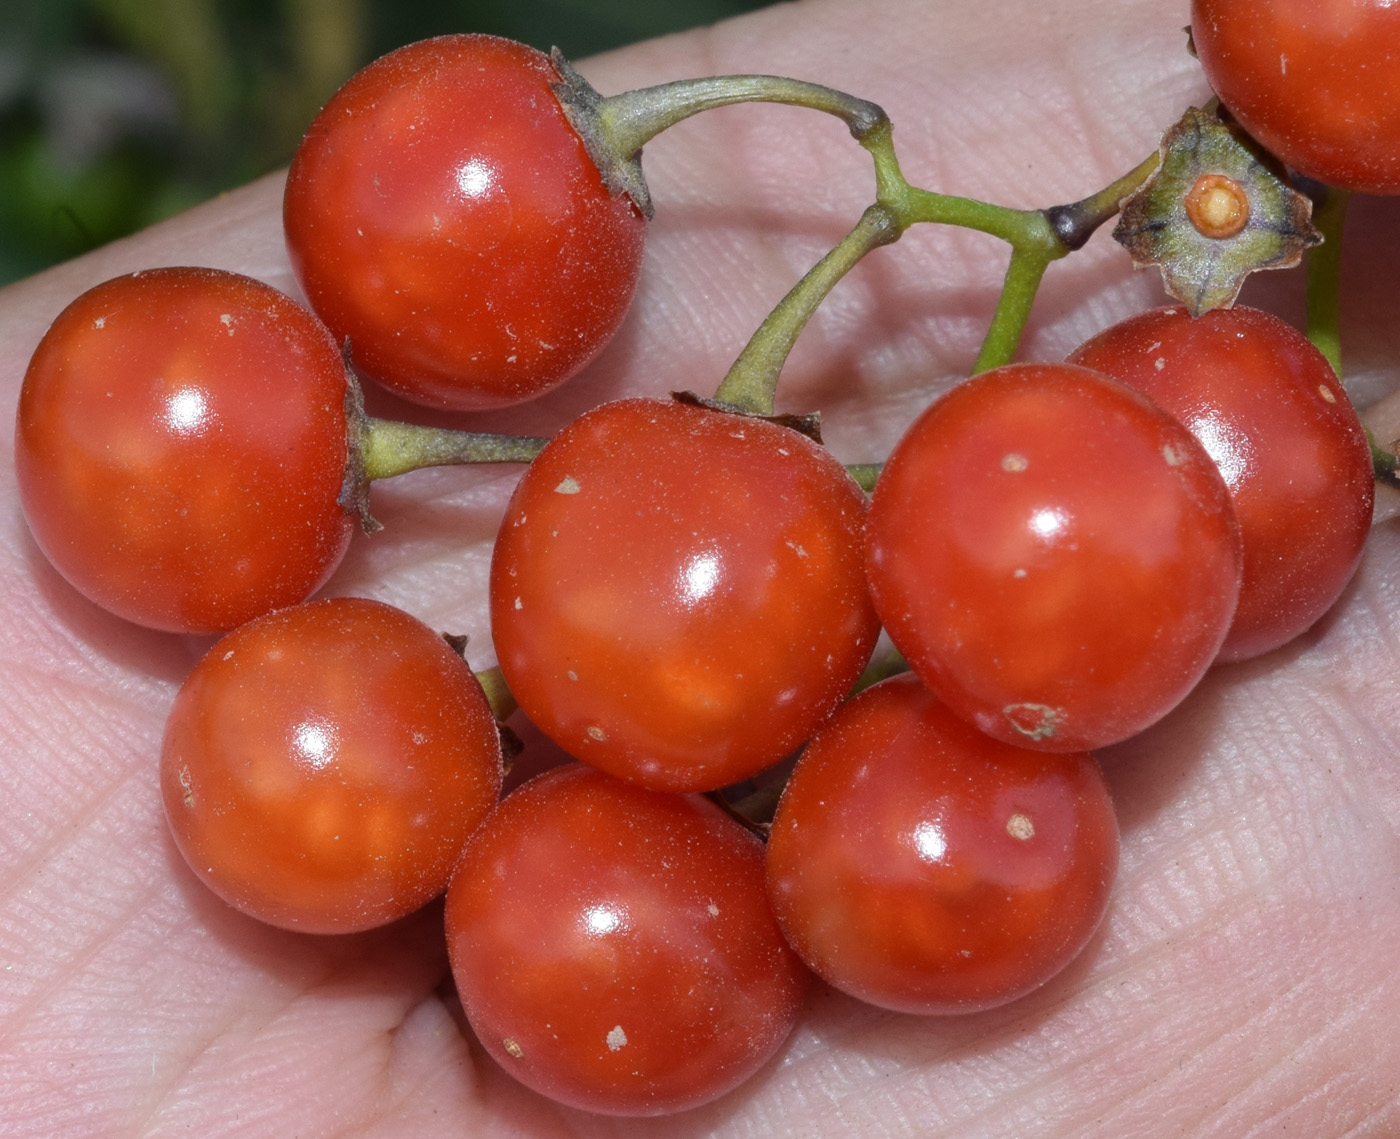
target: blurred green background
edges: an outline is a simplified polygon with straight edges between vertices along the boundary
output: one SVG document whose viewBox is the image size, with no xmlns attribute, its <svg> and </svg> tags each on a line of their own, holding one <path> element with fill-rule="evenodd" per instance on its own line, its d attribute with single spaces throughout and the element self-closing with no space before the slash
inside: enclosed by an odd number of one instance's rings
<svg viewBox="0 0 1400 1139">
<path fill-rule="evenodd" d="M 556 44 L 572 59 L 655 35 L 707 24 L 763 5 L 764 0 L 0 0 L 0 285 L 121 236 L 285 164 L 315 111 L 346 78 L 370 59 L 404 43 L 445 31 L 485 31 L 512 37 L 546 50 Z"/>
</svg>

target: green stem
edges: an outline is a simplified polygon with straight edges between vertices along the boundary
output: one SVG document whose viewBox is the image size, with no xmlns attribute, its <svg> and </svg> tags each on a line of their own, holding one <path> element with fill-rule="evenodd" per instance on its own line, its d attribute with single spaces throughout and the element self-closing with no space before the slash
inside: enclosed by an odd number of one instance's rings
<svg viewBox="0 0 1400 1139">
<path fill-rule="evenodd" d="M 876 483 L 883 467 L 883 463 L 870 463 L 866 464 L 847 464 L 847 470 L 857 484 L 862 489 L 868 493 L 873 492 Z"/>
<path fill-rule="evenodd" d="M 362 474 L 369 482 L 432 466 L 489 463 L 530 463 L 548 441 L 544 438 L 466 432 L 366 417 L 360 438 Z"/>
<path fill-rule="evenodd" d="M 766 318 L 751 338 L 716 391 L 714 399 L 758 415 L 772 415 L 777 377 L 793 345 L 810 317 L 838 281 L 869 251 L 897 239 L 900 231 L 894 227 L 887 210 L 877 204 L 867 209 L 854 229 L 798 282 Z"/>
<path fill-rule="evenodd" d="M 1307 249 L 1305 266 L 1306 288 L 1306 335 L 1327 360 L 1340 380 L 1345 384 L 1341 353 L 1340 322 L 1340 286 L 1343 228 L 1351 191 L 1324 185 L 1320 197 L 1315 200 L 1313 222 L 1323 235 L 1323 243 Z M 1365 428 L 1375 480 L 1400 489 L 1400 459 L 1378 443 L 1370 429 Z"/>
<path fill-rule="evenodd" d="M 562 82 L 553 86 L 563 111 L 579 135 L 605 183 L 614 194 L 627 194 L 646 218 L 654 216 L 650 195 L 640 164 L 642 147 L 659 133 L 700 112 L 741 103 L 764 102 L 805 107 L 839 117 L 859 141 L 890 120 L 880 106 L 829 87 L 783 77 L 764 75 L 731 75 L 678 81 L 604 97 L 599 94 L 556 49 L 552 59 Z"/>
<path fill-rule="evenodd" d="M 1101 190 L 1077 202 L 1049 208 L 1044 212 L 1064 246 L 1071 251 L 1081 248 L 1096 229 L 1118 213 L 1123 200 L 1141 187 L 1161 166 L 1161 151 L 1150 155 L 1132 170 Z"/>
<path fill-rule="evenodd" d="M 518 705 L 506 682 L 499 665 L 475 673 L 476 678 L 481 685 L 486 696 L 494 717 L 498 723 L 504 723 L 513 713 Z"/>
<path fill-rule="evenodd" d="M 853 687 L 850 695 L 854 695 L 890 677 L 909 671 L 909 665 L 898 649 L 891 647 L 886 653 L 877 653 L 871 660 Z"/>
<path fill-rule="evenodd" d="M 989 234 L 1010 244 L 1012 253 L 996 309 L 973 370 L 979 372 L 1009 362 L 1014 355 L 1048 264 L 1083 246 L 1094 231 L 1118 212 L 1120 202 L 1148 179 L 1161 161 L 1156 152 L 1110 185 L 1077 202 L 1036 210 L 1019 210 L 910 187 L 901 176 L 891 155 L 876 156 L 877 172 L 883 168 L 885 178 L 880 199 L 892 208 L 901 229 L 920 222 L 951 224 Z M 872 135 L 871 146 L 893 146 L 890 138 Z"/>
<path fill-rule="evenodd" d="M 1151 177 L 1161 161 L 1156 152 L 1112 184 L 1077 202 L 1040 210 L 1014 209 L 952 195 L 939 194 L 910 185 L 901 172 L 888 120 L 874 122 L 859 141 L 873 155 L 878 199 L 857 225 L 770 313 L 738 358 L 716 393 L 716 399 L 759 414 L 771 414 L 778 377 L 785 360 L 810 317 L 841 277 L 873 249 L 897 240 L 909 226 L 920 223 L 949 224 L 989 234 L 1010 244 L 1012 252 L 999 300 L 974 368 L 978 373 L 1013 359 L 1042 279 L 1049 264 L 1083 245 L 1097 228 L 1116 214 L 1121 201 Z"/>
<path fill-rule="evenodd" d="M 1009 363 L 1015 355 L 1041 281 L 1052 257 L 1033 249 L 1014 247 L 997 305 L 972 370 L 976 374 Z"/>
<path fill-rule="evenodd" d="M 601 128 L 619 155 L 631 157 L 659 133 L 700 112 L 741 103 L 762 102 L 803 107 L 830 114 L 844 121 L 857 141 L 888 117 L 880 106 L 829 87 L 785 77 L 766 75 L 730 75 L 677 81 L 603 97 L 595 108 Z"/>
<path fill-rule="evenodd" d="M 1324 186 L 1323 195 L 1315 204 L 1313 222 L 1324 237 L 1323 243 L 1308 249 L 1306 256 L 1306 326 L 1307 336 L 1332 366 L 1339 379 L 1343 378 L 1340 337 L 1340 283 L 1343 229 L 1350 191 Z"/>
</svg>

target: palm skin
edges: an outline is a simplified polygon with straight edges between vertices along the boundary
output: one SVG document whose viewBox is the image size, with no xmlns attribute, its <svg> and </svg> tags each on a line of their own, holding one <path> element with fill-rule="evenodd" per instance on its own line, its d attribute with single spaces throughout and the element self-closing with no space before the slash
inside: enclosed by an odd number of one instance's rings
<svg viewBox="0 0 1400 1139">
<path fill-rule="evenodd" d="M 0 567 L 0 1045 L 0 1134 L 20 1136 L 560 1136 L 1389 1136 L 1399 1132 L 1400 906 L 1400 681 L 1400 541 L 1391 523 L 1377 525 L 1360 572 L 1337 609 L 1297 643 L 1255 662 L 1218 669 L 1166 722 L 1102 756 L 1121 815 L 1123 871 L 1106 924 L 1083 958 L 1032 997 L 993 1013 L 945 1021 L 886 1014 L 820 989 L 785 1051 L 751 1083 L 715 1104 L 670 1120 L 614 1120 L 561 1109 L 513 1084 L 476 1046 L 454 1010 L 436 909 L 373 935 L 311 939 L 264 928 L 226 909 L 192 878 L 165 833 L 154 770 L 164 714 L 180 681 L 208 643 L 138 630 L 82 601 L 47 565 L 25 532 L 6 452 Z M 1135 164 L 1205 85 L 1184 47 L 1185 2 L 1144 0 L 930 4 L 923 0 L 809 0 L 590 62 L 583 70 L 604 92 L 706 72 L 770 71 L 817 79 L 879 101 L 893 116 L 905 172 L 918 185 L 1029 207 L 1080 198 Z M 733 108 L 686 123 L 647 147 L 647 169 L 658 208 L 637 303 L 620 337 L 583 377 L 531 406 L 472 419 L 472 426 L 542 434 L 611 395 L 711 389 L 767 308 L 850 225 L 873 194 L 867 160 L 839 126 L 793 109 Z M 1005 251 L 978 235 L 916 230 L 844 281 L 797 347 L 779 395 L 783 409 L 823 408 L 829 445 L 847 462 L 879 459 L 918 407 L 969 368 L 998 286 Z M 472 634 L 472 663 L 491 662 L 484 590 L 491 538 L 515 470 L 426 471 L 376 488 L 374 509 L 387 531 L 357 543 L 328 592 L 381 597 L 440 627 Z M 279 229 L 280 177 L 271 177 L 148 232 L 0 292 L 0 381 L 12 408 L 26 359 L 51 318 L 80 290 L 125 270 L 190 262 L 237 269 L 293 290 Z M 1160 290 L 1102 236 L 1049 273 L 1021 352 L 1025 359 L 1056 359 L 1111 320 L 1160 301 Z M 1345 298 L 1347 366 L 1364 401 L 1389 391 L 1400 344 L 1387 299 L 1397 295 L 1397 229 L 1389 202 L 1356 201 Z M 1244 299 L 1298 317 L 1297 274 L 1248 285 Z M 407 410 L 374 396 L 372 411 Z"/>
</svg>

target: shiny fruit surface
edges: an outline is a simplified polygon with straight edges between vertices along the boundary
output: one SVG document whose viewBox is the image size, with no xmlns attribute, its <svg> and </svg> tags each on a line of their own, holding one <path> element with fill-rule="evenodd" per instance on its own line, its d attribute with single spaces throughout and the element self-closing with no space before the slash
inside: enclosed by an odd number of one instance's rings
<svg viewBox="0 0 1400 1139">
<path fill-rule="evenodd" d="M 304 600 L 324 582 L 344 555 L 356 520 L 338 503 L 347 469 L 346 373 L 337 344 L 309 311 L 283 294 L 251 278 L 207 268 L 153 269 L 110 280 L 79 296 L 59 315 L 38 346 L 25 375 L 17 413 L 15 459 L 21 505 L 38 545 L 67 580 L 95 603 L 141 625 L 187 633 L 222 632 L 271 609 Z"/>
<path fill-rule="evenodd" d="M 961 383 L 928 408 L 899 441 L 875 487 L 869 525 L 869 575 L 876 606 L 893 641 L 927 685 L 957 713 L 997 739 L 1055 752 L 1089 750 L 1127 738 L 1156 721 L 1184 698 L 1215 658 L 1235 609 L 1241 574 L 1240 530 L 1224 483 L 1206 451 L 1185 428 L 1138 393 L 1097 372 L 1064 364 L 1026 364 L 995 369 Z"/>
<path fill-rule="evenodd" d="M 1184 424 L 1199 439 L 1223 474 L 1241 524 L 1244 561 L 1240 600 L 1220 656 L 1225 661 L 1251 658 L 1284 644 L 1315 623 L 1340 595 L 1358 565 L 1371 524 L 1375 488 L 1370 451 L 1359 417 L 1326 359 L 1300 332 L 1273 315 L 1241 305 L 1192 318 L 1184 308 L 1161 309 L 1139 314 L 1098 334 L 1075 351 L 1069 361 L 1105 372 L 1143 392 Z"/>
<path fill-rule="evenodd" d="M 631 785 L 579 764 L 548 771 L 511 793 L 469 843 L 447 894 L 446 925 L 453 972 L 464 1010 L 482 1045 L 505 1071 L 536 1091 L 574 1107 L 613 1115 L 652 1115 L 683 1110 L 716 1098 L 748 1078 L 774 1054 L 794 1025 L 809 976 L 783 940 L 764 894 L 762 843 L 703 797 L 667 795 Z"/>
<path fill-rule="evenodd" d="M 1192 0 L 1191 39 L 1207 77 L 1220 99 L 1251 135 L 1286 164 L 1313 179 L 1344 188 L 1382 194 L 1400 194 L 1400 10 L 1389 0 Z"/>
<path fill-rule="evenodd" d="M 357 368 L 415 403 L 461 410 L 505 406 L 535 397 L 571 376 L 603 347 L 621 322 L 635 288 L 644 240 L 644 220 L 628 197 L 611 195 L 551 88 L 560 78 L 548 56 L 525 45 L 487 35 L 452 35 L 409 44 L 371 63 L 343 86 L 313 121 L 292 163 L 284 200 L 284 225 L 289 252 L 308 299 L 339 341 L 348 341 Z"/>
<path fill-rule="evenodd" d="M 574 422 L 551 441 L 518 484 L 501 526 L 490 571 L 492 628 L 502 670 L 523 711 L 567 752 L 615 775 L 667 791 L 710 790 L 744 779 L 789 754 L 844 697 L 870 657 L 878 630 L 862 571 L 866 497 L 835 458 L 805 436 L 775 423 L 662 400 L 627 400 L 601 406 Z"/>
<path fill-rule="evenodd" d="M 219 641 L 198 664 L 176 697 L 165 732 L 160 761 L 161 790 L 172 833 L 185 860 L 206 885 L 241 911 L 270 924 L 311 933 L 344 933 L 371 928 L 403 917 L 442 892 L 467 838 L 495 804 L 502 784 L 498 730 L 481 686 L 463 659 L 437 633 L 402 611 L 372 600 L 339 598 L 286 608 L 249 623 Z"/>
<path fill-rule="evenodd" d="M 1118 861 L 1118 831 L 1111 798 L 1095 760 L 1087 753 L 1047 754 L 1000 743 L 955 717 L 911 674 L 902 674 L 866 690 L 843 706 L 809 742 L 784 792 L 771 828 L 766 857 L 770 896 L 784 932 L 802 959 L 830 984 L 867 1002 L 902 1012 L 937 1014 L 981 1011 L 1017 999 L 1057 974 L 1090 940 L 1107 908 Z"/>
</svg>

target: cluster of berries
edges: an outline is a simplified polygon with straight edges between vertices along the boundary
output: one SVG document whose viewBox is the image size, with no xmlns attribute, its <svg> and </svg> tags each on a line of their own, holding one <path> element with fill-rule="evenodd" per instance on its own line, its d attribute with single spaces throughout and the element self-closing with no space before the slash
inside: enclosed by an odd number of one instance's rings
<svg viewBox="0 0 1400 1139">
<path fill-rule="evenodd" d="M 915 420 L 868 491 L 802 424 L 700 397 L 622 400 L 592 409 L 547 442 L 414 428 L 366 416 L 356 372 L 426 406 L 464 413 L 531 399 L 577 373 L 623 320 L 639 271 L 649 201 L 635 165 L 641 139 L 689 112 L 743 97 L 780 98 L 774 79 L 687 88 L 682 104 L 599 99 L 563 61 L 491 36 L 450 36 L 395 51 L 350 80 L 312 124 L 286 183 L 286 242 L 311 309 L 250 278 L 201 268 L 156 269 L 112 280 L 80 296 L 56 320 L 30 362 L 17 415 L 16 462 L 24 511 L 39 546 L 74 587 L 116 614 L 159 630 L 221 635 L 176 697 L 161 753 L 161 788 L 175 841 L 198 877 L 248 915 L 309 934 L 363 930 L 401 918 L 446 891 L 446 930 L 459 997 L 480 1042 L 506 1070 L 545 1095 L 602 1113 L 649 1114 L 692 1107 L 730 1090 L 771 1058 L 796 1021 L 810 973 L 874 1005 L 923 1014 L 990 1009 L 1044 984 L 1088 943 L 1107 909 L 1119 852 L 1113 805 L 1091 752 L 1139 733 L 1174 709 L 1213 664 L 1265 654 L 1312 626 L 1339 596 L 1359 562 L 1372 511 L 1373 451 L 1331 364 L 1305 337 L 1271 315 L 1244 308 L 1145 312 L 1098 335 L 1062 363 L 996 366 L 955 387 Z M 309 601 L 345 555 L 373 479 L 440 461 L 529 461 L 501 522 L 490 571 L 491 632 L 500 668 L 477 677 L 456 645 L 394 607 L 358 599 Z M 1234 6 L 1200 3 L 1194 43 L 1224 99 L 1259 139 L 1288 147 L 1232 88 Z M 579 762 L 546 771 L 502 799 L 504 719 L 513 705 Z M 1211 240 L 1235 241 L 1249 220 L 1224 174 L 1192 190 L 1216 222 Z M 878 108 L 802 84 L 799 100 L 846 118 L 861 141 L 880 135 Z M 1396 175 L 1333 169 L 1280 150 L 1311 178 L 1394 192 Z M 744 818 L 732 788 L 769 785 L 776 769 L 786 780 L 770 822 Z M 883 628 L 909 670 L 861 689 Z M 890 240 L 888 214 L 875 211 L 862 248 Z"/>
</svg>

